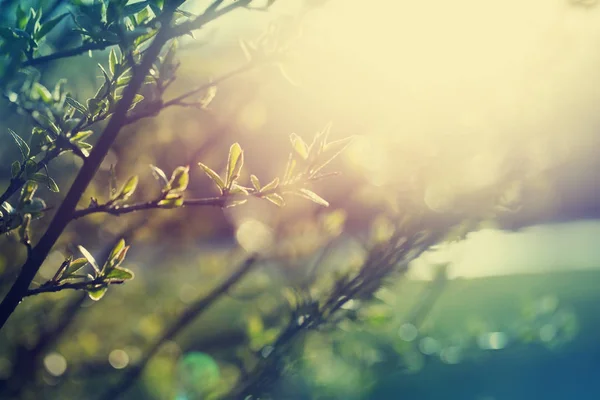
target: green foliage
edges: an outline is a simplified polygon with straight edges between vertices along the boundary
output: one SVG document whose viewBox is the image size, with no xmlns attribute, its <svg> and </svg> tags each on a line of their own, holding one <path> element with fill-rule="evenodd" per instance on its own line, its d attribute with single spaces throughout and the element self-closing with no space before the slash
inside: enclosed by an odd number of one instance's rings
<svg viewBox="0 0 600 400">
<path fill-rule="evenodd" d="M 145 185 L 150 174 L 135 170 L 137 158 L 163 165 L 136 147 L 136 142 L 120 132 L 143 118 L 153 118 L 169 107 L 193 107 L 205 111 L 215 95 L 219 83 L 249 69 L 274 64 L 281 68 L 287 57 L 291 40 L 272 25 L 256 39 L 239 41 L 247 62 L 235 73 L 228 72 L 174 98 L 169 89 L 178 75 L 178 36 L 187 35 L 236 8 L 264 10 L 249 0 L 225 3 L 215 0 L 200 16 L 172 7 L 186 2 L 107 0 L 72 1 L 67 12 L 44 20 L 40 6 L 26 11 L 17 5 L 13 27 L 0 27 L 0 55 L 7 60 L 0 62 L 0 85 L 10 106 L 21 112 L 32 126 L 9 131 L 16 155 L 3 165 L 11 180 L 0 197 L 0 233 L 15 233 L 26 248 L 26 261 L 17 273 L 40 272 L 43 259 L 52 264 L 50 249 L 59 247 L 58 237 L 67 242 L 81 242 L 79 227 L 63 235 L 69 222 L 92 215 L 88 226 L 104 225 L 112 236 L 131 221 L 112 218 L 124 214 L 166 209 L 214 206 L 221 208 L 240 206 L 240 221 L 230 209 L 239 244 L 244 235 L 265 240 L 260 262 L 293 260 L 302 264 L 291 269 L 298 279 L 294 283 L 282 280 L 273 291 L 278 315 L 270 316 L 259 307 L 241 316 L 246 347 L 235 354 L 245 377 L 222 384 L 218 366 L 210 364 L 209 387 L 223 385 L 222 395 L 261 396 L 272 389 L 266 377 L 277 379 L 285 375 L 285 365 L 309 332 L 332 327 L 357 316 L 350 301 L 368 302 L 394 272 L 404 272 L 408 263 L 441 238 L 450 227 L 441 226 L 439 234 L 427 231 L 428 227 L 392 217 L 387 230 L 373 228 L 375 240 L 365 242 L 364 255 L 333 270 L 324 269 L 322 259 L 312 264 L 315 247 L 328 247 L 342 232 L 346 213 L 339 209 L 315 218 L 304 215 L 296 221 L 286 219 L 287 209 L 276 210 L 280 225 L 271 227 L 249 217 L 264 204 L 285 207 L 294 195 L 322 207 L 330 207 L 326 190 L 312 188 L 315 182 L 336 175 L 324 170 L 352 143 L 352 137 L 329 141 L 330 123 L 307 141 L 293 132 L 289 137 L 291 148 L 286 165 L 274 174 L 252 173 L 252 156 L 236 141 L 215 162 L 216 169 L 193 159 L 219 192 L 215 197 L 196 197 L 196 189 L 207 180 L 198 178 L 189 166 L 185 147 L 175 148 L 183 158 L 166 162 L 171 173 L 151 164 L 151 173 L 160 186 L 154 192 Z M 76 246 L 81 258 L 68 253 L 53 264 L 51 278 L 40 285 L 22 278 L 15 283 L 16 305 L 25 297 L 69 290 L 83 291 L 93 302 L 103 299 L 110 286 L 134 280 L 134 272 L 122 266 L 131 247 L 122 238 L 97 259 L 83 245 Z M 75 55 L 107 50 L 96 57 L 99 82 L 87 96 L 83 90 L 72 93 L 65 89 L 68 83 L 65 79 L 52 83 L 47 75 L 35 70 L 41 65 Z M 230 294 L 230 287 L 242 279 L 259 257 L 252 255 L 246 269 L 223 280 L 230 285 L 218 287 L 183 311 L 179 320 L 150 347 L 148 359 L 217 299 Z M 63 154 L 76 175 L 70 188 L 55 195 L 66 180 L 49 176 L 54 162 Z M 77 34 L 79 42 L 70 49 L 43 45 L 61 25 Z M 387 315 L 372 313 L 362 319 L 367 325 L 380 327 L 388 323 Z M 117 154 L 118 164 L 107 167 L 109 149 Z M 99 238 L 104 235 L 96 235 L 91 248 L 100 248 Z M 149 123 L 142 128 L 145 134 L 156 128 Z M 91 199 L 86 207 L 80 207 L 86 193 Z M 56 210 L 55 218 L 44 218 L 50 209 Z M 149 226 L 159 238 L 164 230 Z M 192 370 L 190 379 L 198 380 L 198 371 Z M 143 222 L 151 226 L 155 214 Z M 259 289 L 257 296 L 271 294 Z M 155 290 L 174 291 L 166 286 Z M 111 301 L 112 292 L 101 304 Z"/>
</svg>

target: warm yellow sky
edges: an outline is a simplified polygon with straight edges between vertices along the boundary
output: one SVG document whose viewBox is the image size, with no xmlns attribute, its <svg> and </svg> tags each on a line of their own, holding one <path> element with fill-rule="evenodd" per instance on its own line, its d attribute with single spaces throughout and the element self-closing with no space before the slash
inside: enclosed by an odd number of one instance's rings
<svg viewBox="0 0 600 400">
<path fill-rule="evenodd" d="M 294 95 L 302 95 L 303 104 L 276 92 L 266 92 L 263 97 L 276 97 L 281 113 L 289 112 L 291 118 L 297 106 L 311 104 L 315 111 L 326 109 L 333 119 L 360 126 L 368 140 L 362 143 L 359 153 L 382 171 L 371 171 L 380 180 L 383 172 L 394 171 L 394 158 L 383 155 L 377 140 L 401 143 L 431 153 L 436 146 L 455 146 L 466 149 L 454 165 L 439 167 L 443 182 L 462 188 L 491 183 L 501 175 L 503 163 L 517 151 L 528 158 L 527 173 L 535 174 L 562 163 L 575 163 L 580 155 L 594 150 L 600 143 L 600 78 L 600 7 L 582 7 L 569 0 L 463 0 L 424 2 L 397 0 L 330 0 L 321 8 L 306 17 L 302 39 L 297 43 L 298 60 L 289 71 L 301 84 Z M 542 269 L 557 264 L 585 267 L 600 262 L 589 239 L 597 225 L 575 224 L 532 229 L 522 233 L 511 234 L 484 232 L 476 235 L 467 243 L 459 246 L 464 255 L 455 275 L 471 276 Z M 228 27 L 222 26 L 222 40 L 234 40 L 270 20 L 299 9 L 301 1 L 279 0 L 270 13 L 261 15 L 240 13 L 230 18 L 230 26 L 238 27 L 226 35 Z M 596 173 L 591 170 L 588 179 L 593 179 Z M 563 240 L 568 230 L 569 241 Z"/>
</svg>

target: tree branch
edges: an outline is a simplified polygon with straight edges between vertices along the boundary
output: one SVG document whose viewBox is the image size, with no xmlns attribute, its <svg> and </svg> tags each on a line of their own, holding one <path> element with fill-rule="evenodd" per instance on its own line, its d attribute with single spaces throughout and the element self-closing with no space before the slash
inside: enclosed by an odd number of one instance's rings
<svg viewBox="0 0 600 400">
<path fill-rule="evenodd" d="M 148 117 L 155 116 L 163 110 L 169 107 L 176 106 L 187 106 L 196 105 L 193 103 L 184 103 L 183 101 L 210 88 L 239 74 L 250 71 L 257 66 L 257 63 L 249 62 L 213 80 L 170 100 L 166 102 L 159 101 L 151 103 L 141 112 L 129 117 L 126 123 L 131 124 Z"/>
<path fill-rule="evenodd" d="M 245 260 L 225 281 L 211 291 L 208 295 L 189 306 L 179 317 L 155 342 L 146 353 L 140 362 L 126 371 L 126 372 L 119 382 L 100 397 L 103 400 L 111 400 L 116 399 L 124 394 L 136 380 L 143 371 L 148 363 L 157 352 L 163 344 L 172 339 L 199 316 L 218 299 L 223 295 L 227 293 L 229 289 L 251 271 L 256 264 L 258 259 L 257 255 L 252 255 Z"/>
<path fill-rule="evenodd" d="M 135 70 L 131 81 L 124 91 L 122 99 L 118 103 L 116 111 L 108 123 L 104 131 L 90 155 L 85 161 L 65 198 L 58 209 L 48 228 L 23 265 L 16 280 L 7 294 L 0 304 L 0 328 L 2 328 L 19 303 L 27 293 L 29 286 L 54 245 L 70 221 L 76 206 L 81 196 L 90 183 L 102 161 L 112 145 L 126 121 L 127 112 L 142 84 L 146 75 L 159 54 L 164 44 L 167 40 L 167 30 L 169 26 L 165 20 L 165 25 L 157 34 L 141 62 L 140 66 Z M 168 16 L 168 12 L 162 15 Z"/>
<path fill-rule="evenodd" d="M 97 43 L 95 42 L 82 45 L 78 47 L 66 50 L 56 52 L 51 54 L 30 59 L 24 62 L 21 66 L 25 67 L 38 66 L 43 64 L 57 60 L 71 57 L 87 53 L 87 52 L 95 50 L 103 50 L 107 48 L 112 46 L 117 45 L 117 43 L 105 42 L 101 42 Z"/>
<path fill-rule="evenodd" d="M 29 289 L 23 297 L 26 297 L 36 295 L 43 293 L 52 293 L 68 289 L 75 290 L 83 290 L 87 289 L 92 286 L 103 284 L 107 284 L 111 285 L 116 284 L 123 284 L 125 281 L 112 281 L 108 283 L 103 279 L 96 279 L 91 281 L 87 281 L 67 283 L 62 283 L 54 285 L 50 284 L 41 286 L 33 289 Z"/>
</svg>

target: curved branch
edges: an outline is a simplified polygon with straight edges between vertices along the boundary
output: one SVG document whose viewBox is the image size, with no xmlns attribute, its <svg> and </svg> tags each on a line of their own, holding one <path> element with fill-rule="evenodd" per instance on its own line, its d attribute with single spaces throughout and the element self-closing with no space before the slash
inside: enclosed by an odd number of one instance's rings
<svg viewBox="0 0 600 400">
<path fill-rule="evenodd" d="M 25 297 L 31 296 L 43 293 L 52 293 L 57 292 L 68 289 L 75 290 L 83 290 L 87 289 L 92 286 L 103 284 L 108 284 L 104 279 L 94 279 L 96 280 L 88 281 L 76 282 L 59 284 L 53 285 L 43 285 L 37 288 L 31 289 L 30 288 L 24 296 Z M 125 281 L 111 281 L 108 285 L 119 284 L 123 284 Z"/>
<path fill-rule="evenodd" d="M 120 206 L 116 206 L 112 204 L 106 204 L 88 208 L 77 210 L 73 213 L 72 218 L 73 220 L 81 218 L 94 213 L 105 213 L 118 216 L 122 214 L 126 214 L 138 211 L 156 209 L 173 209 L 173 207 L 159 205 L 160 200 L 156 200 L 146 202 Z M 228 196 L 223 196 L 219 197 L 214 197 L 194 199 L 186 200 L 181 207 L 190 206 L 214 206 L 223 207 L 229 198 Z"/>
<path fill-rule="evenodd" d="M 113 400 L 123 395 L 142 373 L 148 363 L 164 343 L 171 340 L 206 310 L 210 306 L 223 295 L 227 293 L 231 287 L 240 280 L 255 267 L 258 260 L 257 255 L 252 255 L 245 260 L 227 279 L 214 289 L 207 295 L 189 306 L 179 317 L 155 342 L 146 353 L 140 362 L 128 370 L 117 384 L 101 396 L 100 399 L 107 400 Z"/>
<path fill-rule="evenodd" d="M 66 50 L 56 52 L 48 55 L 42 56 L 37 57 L 26 61 L 22 64 L 25 67 L 36 66 L 44 64 L 48 62 L 71 57 L 79 55 L 84 54 L 91 50 L 103 50 L 109 47 L 116 45 L 116 43 L 106 42 L 100 42 L 98 43 L 90 43 L 74 48 Z"/>
</svg>

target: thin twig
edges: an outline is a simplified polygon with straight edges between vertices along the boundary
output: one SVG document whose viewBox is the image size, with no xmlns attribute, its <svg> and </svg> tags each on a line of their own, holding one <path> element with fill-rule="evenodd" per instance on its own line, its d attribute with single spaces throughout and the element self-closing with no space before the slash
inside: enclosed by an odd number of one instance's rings
<svg viewBox="0 0 600 400">
<path fill-rule="evenodd" d="M 208 89 L 239 74 L 250 71 L 258 65 L 255 63 L 249 62 L 213 80 L 170 100 L 166 102 L 159 101 L 151 103 L 141 112 L 133 115 L 128 118 L 126 123 L 131 124 L 145 118 L 155 116 L 164 109 L 175 106 L 181 106 L 185 107 L 195 105 L 195 103 L 184 103 L 183 101 Z"/>
<path fill-rule="evenodd" d="M 29 289 L 24 297 L 36 295 L 43 293 L 52 293 L 60 291 L 69 289 L 74 290 L 85 290 L 91 287 L 99 285 L 108 285 L 104 278 L 99 278 L 91 281 L 74 282 L 70 283 L 64 283 L 53 285 L 43 285 L 37 288 Z M 125 281 L 111 281 L 109 285 L 118 284 L 123 284 Z"/>
</svg>

